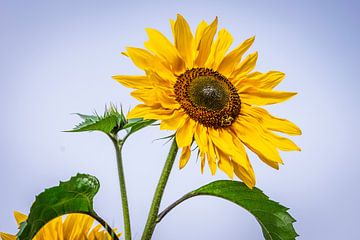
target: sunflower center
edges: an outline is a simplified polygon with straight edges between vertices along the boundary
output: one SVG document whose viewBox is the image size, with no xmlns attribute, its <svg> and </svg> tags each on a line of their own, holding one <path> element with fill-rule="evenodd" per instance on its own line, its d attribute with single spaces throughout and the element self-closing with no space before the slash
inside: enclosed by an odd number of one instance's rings
<svg viewBox="0 0 360 240">
<path fill-rule="evenodd" d="M 210 69 L 204 68 L 193 68 L 178 76 L 177 81 L 174 86 L 176 98 L 186 113 L 194 120 L 208 127 L 217 128 L 225 127 L 229 126 L 233 123 L 240 112 L 240 107 L 241 103 L 240 98 L 235 88 L 228 79 L 219 73 Z"/>
<path fill-rule="evenodd" d="M 221 82 L 216 80 L 214 77 L 205 76 L 201 76 L 191 81 L 189 89 L 189 97 L 195 106 L 199 107 L 203 107 L 209 110 L 214 110 L 214 111 L 223 109 L 226 105 L 228 101 L 229 90 L 226 85 Z"/>
</svg>

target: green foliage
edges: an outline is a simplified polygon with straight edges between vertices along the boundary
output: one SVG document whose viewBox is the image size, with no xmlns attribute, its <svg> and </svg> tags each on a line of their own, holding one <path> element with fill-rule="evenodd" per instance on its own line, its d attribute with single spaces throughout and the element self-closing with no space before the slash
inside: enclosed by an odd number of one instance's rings
<svg viewBox="0 0 360 240">
<path fill-rule="evenodd" d="M 263 234 L 266 240 L 293 240 L 298 236 L 292 224 L 296 221 L 287 211 L 289 209 L 276 202 L 271 200 L 258 188 L 249 189 L 246 185 L 240 182 L 227 180 L 219 180 L 221 181 L 216 181 L 202 187 L 190 193 L 187 198 L 200 195 L 207 195 L 214 196 L 228 200 L 242 207 L 251 213 L 257 220 L 261 226 Z"/>
<path fill-rule="evenodd" d="M 106 108 L 105 113 L 101 116 L 96 113 L 93 115 L 86 115 L 77 113 L 78 116 L 84 120 L 80 124 L 76 125 L 74 129 L 67 131 L 68 132 L 76 132 L 95 131 L 99 131 L 103 132 L 107 134 L 115 133 L 122 129 L 122 127 L 126 124 L 126 120 L 122 111 L 118 111 L 115 106 L 112 105 L 108 108 Z"/>
<path fill-rule="evenodd" d="M 129 119 L 128 123 L 123 127 L 127 131 L 129 135 L 134 133 L 154 123 L 157 120 L 144 120 L 141 118 L 137 118 L 135 119 Z"/>
<path fill-rule="evenodd" d="M 105 133 L 109 135 L 113 134 L 117 134 L 120 130 L 126 130 L 127 136 L 132 134 L 150 125 L 157 120 L 144 120 L 141 118 L 131 119 L 127 120 L 122 110 L 119 112 L 115 106 L 112 105 L 108 108 L 106 108 L 105 113 L 101 116 L 95 113 L 94 115 L 87 115 L 76 113 L 84 121 L 74 127 L 76 128 L 65 132 L 75 132 L 96 131 L 100 131 Z"/>
<path fill-rule="evenodd" d="M 60 182 L 60 186 L 53 187 L 46 190 L 38 195 L 30 210 L 30 213 L 26 222 L 21 224 L 20 230 L 17 236 L 19 240 L 31 240 L 41 228 L 47 223 L 53 219 L 62 215 L 72 213 L 85 213 L 92 216 L 97 216 L 93 208 L 93 198 L 98 191 L 100 186 L 98 179 L 93 176 L 85 174 L 78 174 L 65 182 Z"/>
</svg>

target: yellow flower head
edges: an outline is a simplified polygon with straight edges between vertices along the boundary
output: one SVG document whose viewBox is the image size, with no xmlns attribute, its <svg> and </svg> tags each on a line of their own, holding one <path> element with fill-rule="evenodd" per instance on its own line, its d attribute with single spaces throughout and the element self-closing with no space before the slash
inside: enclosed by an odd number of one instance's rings
<svg viewBox="0 0 360 240">
<path fill-rule="evenodd" d="M 181 15 L 177 15 L 176 21 L 171 20 L 174 43 L 170 41 L 161 33 L 154 29 L 146 29 L 149 39 L 145 44 L 146 49 L 128 47 L 124 54 L 130 58 L 136 66 L 145 71 L 145 76 L 114 76 L 113 78 L 125 86 L 136 89 L 130 94 L 144 103 L 138 105 L 129 113 L 128 118 L 156 119 L 161 121 L 160 128 L 164 130 L 175 130 L 177 144 L 182 150 L 180 158 L 180 168 L 184 167 L 188 161 L 191 153 L 190 149 L 194 138 L 198 147 L 201 160 L 201 170 L 203 171 L 206 160 L 213 175 L 218 167 L 232 179 L 234 174 L 238 177 L 250 188 L 255 185 L 255 176 L 246 152 L 245 146 L 256 154 L 263 161 L 270 166 L 277 169 L 282 160 L 277 150 L 301 150 L 292 141 L 275 133 L 279 132 L 292 135 L 298 135 L 302 132 L 296 125 L 287 120 L 271 116 L 262 106 L 282 102 L 297 94 L 293 92 L 276 91 L 272 90 L 284 79 L 284 73 L 276 71 L 270 71 L 265 73 L 253 72 L 257 58 L 257 51 L 243 58 L 244 53 L 248 50 L 254 41 L 254 37 L 249 38 L 232 50 L 228 52 L 233 40 L 231 35 L 225 28 L 219 31 L 216 37 L 218 21 L 217 17 L 210 25 L 203 20 L 199 25 L 195 33 L 191 32 L 189 25 Z"/>
<path fill-rule="evenodd" d="M 68 214 L 64 221 L 61 216 L 56 218 L 52 220 L 43 227 L 36 235 L 32 240 L 49 240 L 53 239 L 62 240 L 85 240 L 83 239 L 92 240 L 110 240 L 112 239 L 108 233 L 104 230 L 103 230 L 101 225 L 99 225 L 92 227 L 94 223 L 94 219 L 87 215 L 83 214 Z M 27 216 L 19 212 L 14 211 L 14 215 L 18 225 L 27 220 Z M 17 239 L 15 235 L 4 233 L 0 233 L 0 238 L 3 240 L 15 240 Z M 120 233 L 118 236 L 122 235 Z"/>
</svg>

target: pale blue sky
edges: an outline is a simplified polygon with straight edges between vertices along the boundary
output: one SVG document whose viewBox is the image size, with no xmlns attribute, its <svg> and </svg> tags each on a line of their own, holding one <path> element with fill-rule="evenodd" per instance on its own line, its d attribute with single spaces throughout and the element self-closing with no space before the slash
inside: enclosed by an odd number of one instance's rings
<svg viewBox="0 0 360 240">
<path fill-rule="evenodd" d="M 27 213 L 35 195 L 47 187 L 52 186 L 78 172 L 90 173 L 98 177 L 102 185 L 95 201 L 95 207 L 106 220 L 123 230 L 113 146 L 108 139 L 100 133 L 71 134 L 61 132 L 77 123 L 78 119 L 69 113 L 75 112 L 90 113 L 94 110 L 101 112 L 107 103 L 122 104 L 126 108 L 136 105 L 136 101 L 129 96 L 129 91 L 111 79 L 111 75 L 140 73 L 121 52 L 127 46 L 142 46 L 147 39 L 144 28 L 156 27 L 170 37 L 169 19 L 181 12 L 193 28 L 203 19 L 210 21 L 218 15 L 220 27 L 225 27 L 233 34 L 236 44 L 250 36 L 257 35 L 251 51 L 259 51 L 258 70 L 265 71 L 272 69 L 284 71 L 288 76 L 278 89 L 300 92 L 292 101 L 268 108 L 275 114 L 291 119 L 303 129 L 303 136 L 293 138 L 304 150 L 300 153 L 283 153 L 285 165 L 278 171 L 272 170 L 251 155 L 257 177 L 257 186 L 274 199 L 291 208 L 290 212 L 297 220 L 295 226 L 302 239 L 357 239 L 358 233 L 360 164 L 358 154 L 360 129 L 359 100 L 360 85 L 359 80 L 360 2 L 354 1 L 163 1 L 37 1 L 1 0 L 0 5 L 0 107 L 1 111 L 0 130 L 0 187 L 2 191 L 0 209 L 0 231 L 16 232 L 12 211 L 17 210 Z M 223 200 L 204 197 L 188 201 L 170 213 L 156 229 L 153 239 L 207 239 L 261 239 L 261 230 L 255 219 L 243 210 Z M 153 192 L 169 146 L 153 140 L 167 134 L 154 126 L 132 137 L 125 146 L 124 155 L 134 239 L 140 239 Z M 187 192 L 216 179 L 227 179 L 220 171 L 214 178 L 207 171 L 201 176 L 199 163 L 193 157 L 184 170 L 173 169 L 161 208 L 166 206 Z"/>
</svg>

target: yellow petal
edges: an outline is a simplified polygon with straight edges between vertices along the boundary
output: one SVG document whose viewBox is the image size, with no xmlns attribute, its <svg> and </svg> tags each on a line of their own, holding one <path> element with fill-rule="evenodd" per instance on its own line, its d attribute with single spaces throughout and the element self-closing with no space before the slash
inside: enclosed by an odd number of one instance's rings
<svg viewBox="0 0 360 240">
<path fill-rule="evenodd" d="M 301 135 L 302 133 L 301 129 L 295 125 L 295 124 L 288 120 L 274 117 L 270 115 L 269 114 L 267 119 L 267 117 L 263 118 L 267 120 L 264 121 L 264 127 L 265 127 L 270 130 L 281 132 L 291 135 Z"/>
<path fill-rule="evenodd" d="M 98 224 L 100 225 L 96 225 L 91 231 L 85 239 L 84 237 L 86 236 L 81 236 L 83 237 L 78 239 L 83 239 L 96 240 L 110 240 L 112 239 L 109 233 L 103 229 L 102 225 Z M 119 233 L 117 234 L 115 234 L 119 237 L 123 234 Z M 117 231 L 116 227 L 115 229 L 112 230 L 116 233 Z"/>
<path fill-rule="evenodd" d="M 49 222 L 43 227 L 41 228 L 39 232 L 35 235 L 34 240 L 38 240 L 55 239 L 64 239 L 63 231 L 62 218 L 61 216 L 60 216 L 53 219 Z"/>
<path fill-rule="evenodd" d="M 234 171 L 234 172 L 238 178 L 239 177 L 250 189 L 254 186 L 256 181 L 254 171 L 250 162 L 244 146 L 243 144 L 238 137 L 235 131 L 231 128 L 232 131 L 233 141 L 238 154 L 233 157 L 232 160 Z"/>
<path fill-rule="evenodd" d="M 204 171 L 205 163 L 205 159 L 206 157 L 204 152 L 200 152 L 201 164 L 201 173 L 205 172 Z"/>
<path fill-rule="evenodd" d="M 208 162 L 212 175 L 215 175 L 217 168 L 217 163 L 216 159 L 217 159 L 215 151 L 215 147 L 211 139 L 212 138 L 209 138 L 208 145 L 208 152 L 207 154 Z"/>
<path fill-rule="evenodd" d="M 252 167 L 245 149 L 244 145 L 238 137 L 236 133 L 237 132 L 231 131 L 232 133 L 232 138 L 234 146 L 234 151 L 233 149 L 234 154 L 232 156 L 233 163 L 235 163 L 239 165 L 246 170 L 252 171 Z"/>
<path fill-rule="evenodd" d="M 117 76 L 113 76 L 112 78 L 120 83 L 126 87 L 131 88 L 141 89 L 151 87 L 152 85 L 147 76 L 129 76 L 119 75 Z"/>
<path fill-rule="evenodd" d="M 218 20 L 217 16 L 214 21 L 205 29 L 200 40 L 198 49 L 198 53 L 197 57 L 195 61 L 196 66 L 202 67 L 205 64 L 208 57 L 210 53 L 213 40 L 217 30 Z"/>
<path fill-rule="evenodd" d="M 199 51 L 199 47 L 200 41 L 205 30 L 208 26 L 208 25 L 203 19 L 198 26 L 195 34 L 194 49 L 194 53 L 196 53 L 196 54 L 193 55 L 196 56 L 198 49 Z"/>
<path fill-rule="evenodd" d="M 27 216 L 24 214 L 20 212 L 16 211 L 14 211 L 14 216 L 16 221 L 19 227 L 21 223 L 27 220 Z"/>
<path fill-rule="evenodd" d="M 173 37 L 175 40 L 175 29 L 174 31 L 175 21 L 172 19 L 170 19 L 170 24 L 172 32 Z"/>
<path fill-rule="evenodd" d="M 138 48 L 128 47 L 127 49 L 127 53 L 135 65 L 141 69 L 145 70 L 151 70 L 155 72 L 164 79 L 165 79 L 174 83 L 176 82 L 176 78 L 169 68 L 168 66 L 165 66 L 163 61 L 158 57 L 154 55 L 143 49 Z"/>
<path fill-rule="evenodd" d="M 233 165 L 231 160 L 227 154 L 222 151 L 218 148 L 217 149 L 217 155 L 219 160 L 218 162 L 218 166 L 221 170 L 227 174 L 230 179 L 233 179 L 234 171 Z"/>
<path fill-rule="evenodd" d="M 229 77 L 237 65 L 240 61 L 243 55 L 250 47 L 254 41 L 256 37 L 253 37 L 246 40 L 224 57 L 224 58 L 217 69 L 219 72 L 227 77 Z"/>
<path fill-rule="evenodd" d="M 76 235 L 78 234 L 77 230 L 78 229 L 73 226 L 77 226 L 77 219 L 74 214 L 71 214 L 67 216 L 63 224 L 64 234 L 64 239 L 73 239 L 77 237 Z"/>
<path fill-rule="evenodd" d="M 283 137 L 280 136 L 274 133 L 268 131 L 266 135 L 267 139 L 271 142 L 279 149 L 285 151 L 301 151 L 301 149 L 291 140 L 287 138 Z"/>
<path fill-rule="evenodd" d="M 255 53 L 249 54 L 235 69 L 232 73 L 231 72 L 230 78 L 234 78 L 242 76 L 244 76 L 254 69 L 256 65 L 256 62 L 258 57 L 258 53 L 256 51 Z"/>
<path fill-rule="evenodd" d="M 174 81 L 166 79 L 162 77 L 157 73 L 153 71 L 146 71 L 147 76 L 149 79 L 149 85 L 155 87 L 159 87 L 166 88 L 170 90 L 173 90 Z"/>
<path fill-rule="evenodd" d="M 173 84 L 171 81 L 161 78 L 156 72 L 150 71 L 146 71 L 147 75 L 148 76 L 129 76 L 121 75 L 113 76 L 112 78 L 120 83 L 126 87 L 137 89 L 148 89 L 159 88 L 159 87 L 168 89 L 169 90 L 173 90 Z"/>
<path fill-rule="evenodd" d="M 201 171 L 203 174 L 205 164 L 206 154 L 207 153 L 209 152 L 208 147 L 208 139 L 207 128 L 200 124 L 196 124 L 195 129 L 194 137 L 199 149 L 200 156 L 201 162 Z"/>
<path fill-rule="evenodd" d="M 191 144 L 193 140 L 194 131 L 195 131 L 196 122 L 190 118 L 188 118 L 185 122 L 183 126 L 177 130 L 176 135 L 176 141 L 179 148 L 191 145 Z"/>
<path fill-rule="evenodd" d="M 145 47 L 151 51 L 164 59 L 169 62 L 170 66 L 171 65 L 175 72 L 179 73 L 184 71 L 185 69 L 185 64 L 184 62 L 179 55 L 177 50 L 173 44 L 161 33 L 158 30 L 154 29 L 146 29 L 149 38 L 148 42 L 145 42 Z"/>
<path fill-rule="evenodd" d="M 181 105 L 176 101 L 175 96 L 171 96 L 173 95 L 169 93 L 167 93 L 164 91 L 160 91 L 158 92 L 156 97 L 159 102 L 164 108 L 176 110 L 181 108 Z"/>
<path fill-rule="evenodd" d="M 301 129 L 295 125 L 295 124 L 288 120 L 272 116 L 269 112 L 262 108 L 255 107 L 249 106 L 245 104 L 241 104 L 242 114 L 256 118 L 260 122 L 262 123 L 263 127 L 269 130 L 285 133 L 291 135 L 300 135 L 301 133 Z"/>
<path fill-rule="evenodd" d="M 213 45 L 211 47 L 211 52 L 206 62 L 205 66 L 206 66 L 213 69 L 217 69 L 217 68 L 223 59 L 226 52 L 227 52 L 233 41 L 233 39 L 231 35 L 226 29 L 223 29 L 219 31 L 217 39 Z"/>
<path fill-rule="evenodd" d="M 243 145 L 234 133 L 228 129 L 225 130 L 221 129 L 218 130 L 212 129 L 208 131 L 211 138 L 214 143 L 214 145 L 230 158 L 231 158 L 232 162 L 235 162 L 239 164 L 246 169 L 249 169 L 251 166 L 247 160 L 247 155 L 246 153 Z"/>
<path fill-rule="evenodd" d="M 152 109 L 151 107 L 144 104 L 139 104 L 128 113 L 127 117 L 128 119 L 137 118 L 143 118 L 148 112 L 149 111 L 153 110 Z"/>
<path fill-rule="evenodd" d="M 162 120 L 160 124 L 160 130 L 176 130 L 181 126 L 182 126 L 186 119 L 187 119 L 187 116 L 182 109 L 174 111 L 168 118 Z"/>
<path fill-rule="evenodd" d="M 185 62 L 187 68 L 192 68 L 193 64 L 193 36 L 192 34 L 189 26 L 185 19 L 179 14 L 177 14 L 177 19 L 174 26 L 175 41 L 175 45 L 178 51 Z"/>
<path fill-rule="evenodd" d="M 100 225 L 96 225 L 91 231 L 88 236 L 90 240 L 91 239 L 103 239 L 103 235 L 101 229 L 101 225 L 99 224 Z M 107 239 L 106 237 L 105 239 Z"/>
<path fill-rule="evenodd" d="M 159 87 L 148 89 L 139 89 L 132 92 L 132 95 L 139 100 L 146 102 L 148 102 L 149 106 L 150 104 L 154 105 L 156 104 L 160 104 L 162 103 L 158 100 L 161 99 L 168 98 L 170 99 L 166 101 L 169 101 L 176 97 L 173 91 L 169 89 L 165 88 L 163 88 L 159 86 Z M 176 101 L 175 98 L 174 101 Z M 162 96 L 164 97 L 159 97 Z"/>
<path fill-rule="evenodd" d="M 180 158 L 179 164 L 179 168 L 182 169 L 187 163 L 190 157 L 191 153 L 190 146 L 187 146 L 183 148 L 182 151 Z"/>
<path fill-rule="evenodd" d="M 148 106 L 144 104 L 139 104 L 128 113 L 127 117 L 128 119 L 135 118 L 153 119 L 156 120 L 166 119 L 170 117 L 172 114 L 174 110 L 172 109 L 165 109 L 160 106 Z"/>
<path fill-rule="evenodd" d="M 232 139 L 231 135 L 225 133 L 227 132 L 219 129 L 214 129 L 210 128 L 208 132 L 211 139 L 215 146 L 223 151 L 223 152 L 228 154 L 229 155 L 233 153 L 234 149 L 232 143 L 233 140 Z"/>
<path fill-rule="evenodd" d="M 285 78 L 285 74 L 281 72 L 275 71 L 268 71 L 270 72 L 263 73 L 255 72 L 244 77 L 239 77 L 232 80 L 231 80 L 234 86 L 241 91 L 241 90 L 246 88 L 250 86 L 253 87 L 266 90 L 271 90 L 275 87 Z"/>
<path fill-rule="evenodd" d="M 236 131 L 237 135 L 246 146 L 252 151 L 257 154 L 260 159 L 270 166 L 274 168 L 278 169 L 278 163 L 282 163 L 281 157 L 276 149 L 273 144 L 268 141 L 262 133 L 262 129 L 249 118 L 250 117 L 242 116 L 237 119 L 237 121 L 233 123 L 233 129 Z"/>
<path fill-rule="evenodd" d="M 141 69 L 145 70 L 149 69 L 153 69 L 153 61 L 156 57 L 144 49 L 131 47 L 127 47 L 127 53 L 135 65 Z"/>
<path fill-rule="evenodd" d="M 55 222 L 57 218 L 57 222 L 58 223 L 54 224 L 54 229 L 57 229 L 54 231 L 52 231 L 54 235 L 55 235 L 60 239 L 64 239 L 63 224 L 63 220 L 61 215 L 59 218 L 58 216 L 55 220 Z M 87 233 L 86 229 L 85 230 Z M 56 238 L 51 238 L 54 239 Z"/>
<path fill-rule="evenodd" d="M 207 128 L 200 124 L 196 124 L 194 137 L 197 144 L 201 152 L 205 153 L 208 152 L 207 147 L 208 149 L 207 140 Z"/>
<path fill-rule="evenodd" d="M 260 106 L 274 104 L 286 101 L 298 93 L 294 92 L 290 92 L 276 91 L 257 89 L 259 88 L 248 87 L 240 92 L 240 97 L 243 102 L 248 104 Z"/>
<path fill-rule="evenodd" d="M 132 96 L 148 105 L 149 106 L 156 106 L 160 104 L 163 108 L 174 109 L 178 109 L 180 108 L 180 104 L 176 101 L 175 96 L 172 92 L 166 89 L 159 88 L 155 88 L 153 89 L 139 89 L 132 92 L 131 93 Z"/>
<path fill-rule="evenodd" d="M 251 189 L 255 186 L 256 182 L 256 180 L 254 172 L 252 167 L 249 169 L 245 169 L 240 165 L 234 162 L 233 163 L 234 173 L 235 173 L 238 178 L 239 178 Z"/>
<path fill-rule="evenodd" d="M 74 213 L 72 214 L 68 214 L 65 219 L 63 223 L 59 222 L 58 225 L 61 226 L 61 230 L 57 230 L 57 235 L 61 231 L 63 232 L 64 237 L 59 239 L 79 239 L 85 237 L 83 236 L 87 236 L 94 222 L 93 218 L 84 214 Z"/>
<path fill-rule="evenodd" d="M 3 240 L 15 240 L 17 239 L 16 235 L 12 235 L 7 233 L 0 232 L 0 238 Z"/>
</svg>

